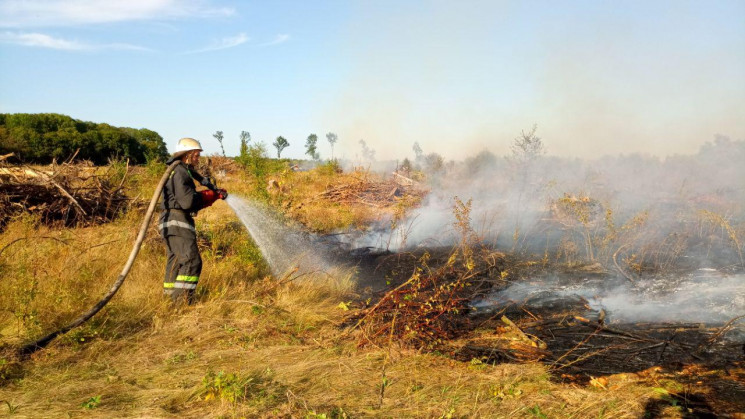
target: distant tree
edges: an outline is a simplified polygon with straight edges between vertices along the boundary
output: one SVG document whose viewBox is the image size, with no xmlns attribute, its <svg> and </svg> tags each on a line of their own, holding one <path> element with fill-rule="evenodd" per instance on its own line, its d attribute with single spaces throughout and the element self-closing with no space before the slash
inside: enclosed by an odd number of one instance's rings
<svg viewBox="0 0 745 419">
<path fill-rule="evenodd" d="M 371 148 L 368 147 L 366 143 L 362 138 L 359 142 L 359 143 L 362 149 L 362 156 L 363 160 L 367 162 L 371 162 L 375 161 L 375 150 Z"/>
<path fill-rule="evenodd" d="M 467 158 L 465 161 L 465 166 L 468 173 L 473 174 L 483 171 L 495 170 L 497 166 L 497 158 L 494 154 L 487 150 L 483 150 L 476 155 L 477 156 Z"/>
<path fill-rule="evenodd" d="M 529 132 L 521 131 L 521 135 L 513 140 L 513 143 L 511 147 L 511 160 L 520 166 L 529 166 L 542 155 L 545 153 L 544 147 L 541 138 L 536 136 L 537 126 L 535 124 Z"/>
<path fill-rule="evenodd" d="M 318 160 L 320 156 L 317 152 L 317 142 L 318 138 L 316 134 L 311 134 L 307 137 L 305 146 L 306 150 L 305 154 L 309 155 L 313 160 Z"/>
<path fill-rule="evenodd" d="M 332 132 L 330 132 L 326 134 L 326 137 L 331 146 L 332 153 L 332 161 L 334 158 L 334 146 L 338 139 L 338 135 Z"/>
<path fill-rule="evenodd" d="M 516 242 L 512 245 L 517 246 L 517 241 L 520 236 L 521 222 L 521 214 L 525 211 L 524 204 L 524 195 L 527 195 L 528 200 L 534 199 L 535 192 L 534 188 L 528 188 L 532 184 L 533 170 L 537 161 L 545 152 L 541 138 L 536 136 L 537 126 L 535 124 L 529 132 L 521 131 L 521 135 L 514 139 L 511 148 L 512 154 L 509 159 L 515 167 L 517 180 L 518 194 L 516 202 L 516 214 L 515 231 L 512 239 Z"/>
<path fill-rule="evenodd" d="M 421 162 L 424 156 L 424 155 L 423 151 L 418 142 L 415 142 L 412 148 L 415 154 L 415 160 L 418 164 L 419 163 Z"/>
<path fill-rule="evenodd" d="M 404 159 L 400 166 L 399 165 L 399 170 L 403 171 L 408 172 L 412 170 L 412 166 L 411 162 L 408 158 L 404 158 Z"/>
<path fill-rule="evenodd" d="M 284 137 L 280 136 L 279 135 L 273 144 L 273 145 L 277 150 L 277 159 L 281 158 L 281 153 L 285 148 L 289 146 L 289 142 Z"/>
<path fill-rule="evenodd" d="M 217 139 L 217 140 L 220 145 L 222 152 L 223 156 L 225 157 L 226 155 L 223 144 L 223 140 L 224 136 L 223 137 L 223 132 L 218 130 L 213 135 L 213 137 Z"/>
<path fill-rule="evenodd" d="M 444 159 L 440 154 L 434 152 L 427 154 L 424 158 L 424 162 L 425 170 L 430 173 L 435 173 L 439 172 L 443 170 L 445 166 Z"/>
<path fill-rule="evenodd" d="M 249 144 L 251 140 L 250 133 L 246 131 L 242 131 L 240 135 L 240 144 L 239 155 L 236 160 L 239 164 L 244 165 L 246 164 L 246 159 L 248 158 Z"/>
</svg>

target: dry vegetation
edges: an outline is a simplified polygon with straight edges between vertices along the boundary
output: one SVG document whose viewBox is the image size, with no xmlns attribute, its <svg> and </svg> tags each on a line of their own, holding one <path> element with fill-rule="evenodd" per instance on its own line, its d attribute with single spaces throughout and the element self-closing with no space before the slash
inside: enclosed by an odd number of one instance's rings
<svg viewBox="0 0 745 419">
<path fill-rule="evenodd" d="M 480 356 L 458 361 L 444 352 L 420 350 L 434 347 L 430 338 L 408 341 L 391 338 L 401 326 L 428 325 L 426 330 L 442 330 L 451 325 L 446 318 L 433 329 L 426 316 L 412 316 L 423 302 L 439 302 L 442 315 L 461 309 L 458 290 L 434 281 L 449 275 L 467 282 L 474 271 L 503 272 L 494 256 L 474 251 L 469 230 L 462 229 L 463 241 L 444 267 L 423 271 L 404 282 L 408 289 L 381 299 L 381 304 L 360 311 L 363 327 L 345 328 L 357 297 L 353 275 L 299 282 L 279 282 L 268 276 L 259 251 L 225 202 L 219 202 L 196 219 L 205 264 L 196 305 L 174 309 L 160 295 L 166 253 L 153 225 L 128 280 L 110 304 L 90 322 L 62 337 L 27 361 L 14 356 L 14 348 L 70 320 L 104 294 L 126 260 L 143 212 L 136 208 L 110 223 L 72 228 L 46 225 L 39 213 L 14 216 L 0 236 L 0 346 L 0 412 L 13 417 L 284 417 L 331 418 L 362 417 L 576 417 L 631 418 L 657 414 L 673 417 L 685 416 L 681 400 L 691 391 L 691 384 L 671 372 L 655 369 L 595 378 L 587 382 L 565 383 L 544 364 L 484 361 Z M 366 173 L 339 174 L 325 167 L 311 172 L 278 172 L 264 197 L 315 231 L 329 231 L 365 224 L 386 215 L 394 219 L 416 203 L 421 194 L 406 194 L 407 187 L 383 182 Z M 129 194 L 145 200 L 159 178 L 158 166 L 130 169 L 125 185 Z M 222 185 L 235 194 L 253 194 L 261 185 L 233 170 L 222 174 Z M 744 408 L 735 404 L 726 408 L 729 413 Z M 503 330 L 504 338 L 522 337 Z M 466 204 L 461 203 L 461 216 L 468 215 Z M 419 291 L 418 300 L 404 297 Z M 450 336 L 433 334 L 434 341 Z M 693 371 L 701 375 L 726 373 Z"/>
</svg>

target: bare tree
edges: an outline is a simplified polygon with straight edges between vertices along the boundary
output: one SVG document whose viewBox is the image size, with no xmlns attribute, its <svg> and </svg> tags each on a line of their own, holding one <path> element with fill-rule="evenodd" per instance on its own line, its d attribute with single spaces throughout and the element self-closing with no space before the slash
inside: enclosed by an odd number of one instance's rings
<svg viewBox="0 0 745 419">
<path fill-rule="evenodd" d="M 534 125 L 529 132 L 521 131 L 521 135 L 514 139 L 511 148 L 512 154 L 508 159 L 514 164 L 517 178 L 518 195 L 516 205 L 516 218 L 515 231 L 513 235 L 514 242 L 513 246 L 517 246 L 520 234 L 521 215 L 525 208 L 523 209 L 526 192 L 528 199 L 532 199 L 534 190 L 529 190 L 529 185 L 532 183 L 531 178 L 534 176 L 533 171 L 537 161 L 545 152 L 541 138 L 536 135 L 537 125 Z"/>
</svg>

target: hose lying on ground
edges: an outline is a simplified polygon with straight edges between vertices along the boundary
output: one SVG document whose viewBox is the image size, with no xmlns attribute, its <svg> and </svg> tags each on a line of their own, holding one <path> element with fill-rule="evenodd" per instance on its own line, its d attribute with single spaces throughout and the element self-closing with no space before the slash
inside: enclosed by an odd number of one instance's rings
<svg viewBox="0 0 745 419">
<path fill-rule="evenodd" d="M 108 292 L 89 310 L 81 315 L 72 322 L 61 328 L 39 339 L 20 348 L 19 353 L 22 356 L 28 356 L 45 347 L 54 339 L 58 336 L 67 332 L 76 327 L 81 325 L 92 317 L 97 313 L 111 300 L 123 283 L 131 268 L 143 242 L 146 232 L 158 201 L 163 187 L 165 183 L 174 169 L 181 161 L 175 160 L 165 171 L 153 195 L 139 231 L 135 244 L 125 265 L 122 271 Z"/>
</svg>

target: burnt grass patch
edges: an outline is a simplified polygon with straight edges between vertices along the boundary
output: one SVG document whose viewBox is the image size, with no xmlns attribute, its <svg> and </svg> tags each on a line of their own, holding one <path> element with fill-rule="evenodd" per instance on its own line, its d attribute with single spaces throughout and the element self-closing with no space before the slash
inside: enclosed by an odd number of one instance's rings
<svg viewBox="0 0 745 419">
<path fill-rule="evenodd" d="M 566 266 L 522 259 L 487 248 L 470 251 L 441 247 L 402 253 L 393 253 L 373 250 L 359 251 L 349 258 L 356 261 L 360 280 L 358 310 L 346 320 L 345 326 L 360 329 L 358 344 L 385 347 L 392 343 L 442 354 L 463 362 L 496 364 L 503 363 L 540 362 L 548 367 L 555 381 L 602 387 L 609 377 L 630 376 L 657 386 L 666 380 L 674 380 L 682 388 L 667 389 L 662 397 L 651 400 L 647 407 L 648 416 L 653 417 L 669 406 L 679 409 L 685 417 L 700 417 L 725 412 L 740 412 L 745 408 L 745 343 L 738 331 L 745 316 L 734 316 L 726 322 L 654 321 L 617 321 L 601 307 L 594 305 L 583 296 L 570 293 L 559 295 L 548 290 L 541 292 L 541 282 L 532 284 L 538 291 L 521 300 L 502 300 L 486 309 L 475 304 L 489 296 L 497 296 L 511 285 L 549 276 L 574 284 L 585 282 L 611 283 L 619 278 L 596 264 Z"/>
</svg>

